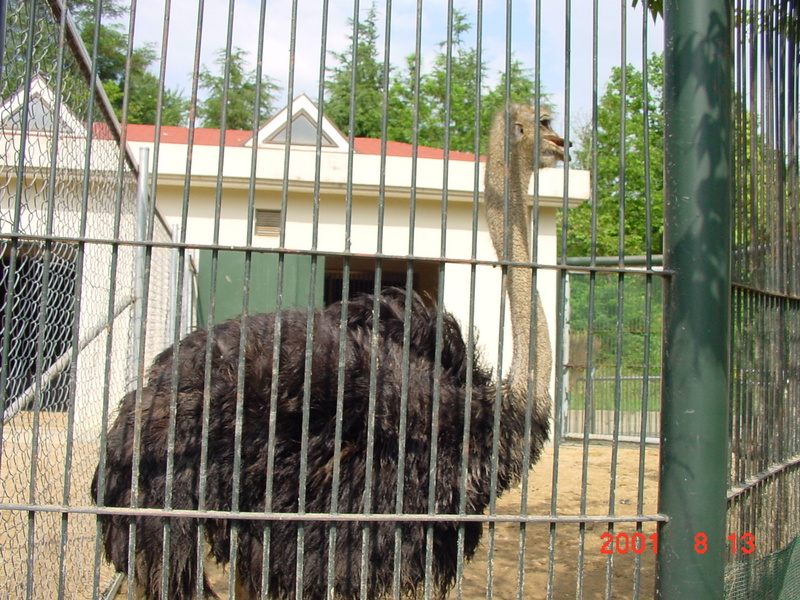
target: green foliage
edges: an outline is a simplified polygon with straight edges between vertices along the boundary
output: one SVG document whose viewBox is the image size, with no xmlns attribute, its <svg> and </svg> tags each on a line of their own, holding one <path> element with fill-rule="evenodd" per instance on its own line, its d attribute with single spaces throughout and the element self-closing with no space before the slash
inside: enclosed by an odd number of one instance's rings
<svg viewBox="0 0 800 600">
<path fill-rule="evenodd" d="M 663 77 L 663 59 L 654 54 L 647 62 L 646 75 L 631 66 L 614 68 L 597 108 L 596 127 L 586 126 L 578 134 L 578 149 L 572 151 L 575 166 L 592 170 L 597 192 L 593 203 L 586 203 L 568 212 L 568 256 L 594 256 L 637 255 L 662 252 L 663 218 L 663 139 L 664 131 L 662 101 Z M 571 339 L 582 339 L 592 332 L 592 365 L 621 366 L 623 375 L 641 378 L 643 361 L 647 355 L 651 365 L 659 365 L 662 324 L 662 306 L 661 279 L 636 275 L 597 274 L 592 276 L 572 274 L 570 278 L 570 319 Z M 574 364 L 586 364 L 587 352 L 583 356 L 570 358 Z M 644 159 L 649 151 L 649 165 Z"/>
<path fill-rule="evenodd" d="M 150 124 L 155 124 L 157 113 L 157 97 L 160 86 L 158 78 L 149 71 L 144 70 L 131 73 L 131 89 L 137 92 L 130 94 L 128 108 L 128 119 L 129 123 Z M 166 88 L 162 100 L 161 125 L 184 125 L 188 116 L 189 102 L 179 91 Z"/>
<path fill-rule="evenodd" d="M 623 369 L 634 369 L 642 365 L 647 347 L 651 364 L 658 364 L 661 344 L 663 291 L 660 278 L 635 275 L 599 274 L 595 275 L 571 273 L 570 278 L 569 298 L 570 306 L 569 326 L 572 332 L 593 332 L 593 365 L 615 365 L 618 356 Z M 586 361 L 585 349 L 582 356 L 571 357 L 570 362 L 582 364 Z M 648 304 L 650 309 L 649 330 L 646 326 L 646 315 Z M 619 349 L 617 343 L 618 323 L 621 335 Z"/>
<path fill-rule="evenodd" d="M 449 137 L 449 149 L 470 152 L 475 150 L 475 133 L 476 99 L 483 93 L 479 86 L 479 74 L 482 82 L 486 69 L 484 63 L 478 64 L 477 49 L 467 47 L 463 37 L 473 28 L 464 13 L 454 10 L 451 42 L 444 41 L 440 43 L 440 51 L 435 58 L 431 71 L 422 78 L 420 91 L 426 105 L 424 134 L 419 143 L 430 146 L 443 147 L 446 130 Z"/>
<path fill-rule="evenodd" d="M 95 71 L 118 118 L 123 116 L 125 80 L 130 77 L 127 118 L 130 123 L 155 123 L 160 86 L 157 77 L 149 70 L 158 59 L 152 44 L 132 49 L 128 62 L 128 37 L 119 24 L 108 25 L 95 21 L 95 0 L 79 0 L 69 5 L 79 34 L 90 56 L 95 56 Z M 62 102 L 77 114 L 81 114 L 88 95 L 86 80 L 78 73 L 75 61 L 71 59 L 67 50 L 64 59 L 62 86 Z M 12 56 L 20 50 L 20 36 L 27 36 L 29 13 L 28 3 L 22 3 L 9 12 L 5 55 Z M 177 90 L 165 89 L 162 100 L 162 124 L 179 125 L 185 122 L 190 104 Z M 34 72 L 49 73 L 61 68 L 58 64 L 60 54 L 58 44 L 44 36 L 34 49 Z M 102 0 L 101 12 L 103 21 L 124 16 L 127 10 L 118 0 Z M 41 18 L 41 11 L 50 11 L 46 6 L 33 3 L 37 20 L 43 25 L 49 22 Z M 14 88 L 3 92 L 16 91 L 18 85 L 14 84 Z"/>
<path fill-rule="evenodd" d="M 652 16 L 654 20 L 658 17 L 663 15 L 663 0 L 644 0 L 643 5 L 650 11 Z M 640 0 L 632 0 L 632 6 L 636 7 Z"/>
<path fill-rule="evenodd" d="M 76 23 L 82 24 L 94 22 L 95 18 L 95 12 L 97 4 L 95 0 L 74 0 L 68 4 L 70 11 Z M 123 16 L 127 13 L 127 7 L 118 0 L 101 0 L 101 4 L 100 8 L 103 19 L 116 18 Z"/>
<path fill-rule="evenodd" d="M 324 112 L 346 135 L 350 133 L 350 110 L 353 103 L 355 110 L 352 132 L 355 137 L 381 137 L 382 123 L 382 106 L 384 91 L 384 65 L 379 61 L 377 44 L 378 38 L 376 9 L 374 2 L 364 21 L 356 24 L 349 18 L 348 23 L 354 32 L 349 35 L 350 45 L 344 53 L 330 52 L 340 65 L 331 69 L 326 85 L 327 97 L 324 101 Z M 355 68 L 355 88 L 352 87 Z"/>
<path fill-rule="evenodd" d="M 100 24 L 97 33 L 97 56 L 95 65 L 97 76 L 102 82 L 119 82 L 123 77 L 126 64 L 127 44 L 127 35 L 120 31 L 119 26 L 109 26 Z M 91 57 L 92 56 L 95 38 L 95 26 L 90 20 L 79 22 L 79 33 Z M 132 69 L 148 65 L 153 59 L 154 52 L 151 47 L 134 51 L 132 55 Z"/>
<path fill-rule="evenodd" d="M 417 57 L 413 54 L 406 58 L 405 70 L 396 70 L 389 89 L 387 136 L 389 140 L 410 143 L 414 142 L 414 133 L 416 130 L 418 141 L 430 139 L 431 135 L 428 131 L 431 108 L 418 91 L 418 80 L 422 78 L 417 76 Z M 416 108 L 418 126 L 414 128 L 415 100 L 417 104 Z"/>
<path fill-rule="evenodd" d="M 198 107 L 198 115 L 204 127 L 246 130 L 253 129 L 254 108 L 257 104 L 257 125 L 261 124 L 273 114 L 274 110 L 273 104 L 279 87 L 269 76 L 262 76 L 260 90 L 257 96 L 257 81 L 255 72 L 247 70 L 246 51 L 239 48 L 232 48 L 229 58 L 224 49 L 218 50 L 215 62 L 219 74 L 215 75 L 204 66 L 198 76 L 199 87 L 208 91 L 209 95 Z M 224 120 L 223 124 L 223 100 L 226 100 Z"/>
<path fill-rule="evenodd" d="M 453 17 L 452 40 L 448 70 L 447 41 L 440 42 L 440 52 L 436 55 L 431 71 L 420 76 L 419 140 L 421 144 L 443 148 L 445 129 L 449 127 L 450 149 L 465 152 L 475 152 L 475 135 L 479 132 L 479 152 L 485 152 L 492 118 L 505 104 L 507 84 L 511 103 L 533 103 L 536 95 L 536 83 L 530 70 L 524 68 L 521 62 L 512 58 L 510 72 L 500 74 L 500 82 L 492 89 L 482 83 L 486 80 L 487 68 L 484 62 L 479 63 L 476 49 L 466 45 L 465 36 L 473 27 L 464 13 L 455 9 Z M 405 80 L 397 80 L 410 91 L 414 88 L 406 83 L 412 79 L 412 56 L 407 62 L 409 68 Z M 404 117 L 393 113 L 391 120 L 401 122 L 411 121 L 409 116 Z M 479 131 L 476 124 L 477 98 L 480 98 Z M 449 81 L 449 122 L 446 113 L 448 77 Z M 546 105 L 550 99 L 547 94 L 540 94 L 540 101 Z M 412 102 L 405 102 L 400 105 L 411 111 Z"/>
<path fill-rule="evenodd" d="M 414 54 L 407 57 L 402 68 L 391 67 L 392 74 L 388 90 L 384 90 L 384 65 L 378 58 L 376 16 L 374 5 L 356 29 L 356 72 L 354 93 L 350 94 L 353 72 L 353 35 L 349 51 L 333 54 L 340 66 L 332 69 L 327 84 L 326 116 L 345 132 L 350 132 L 349 114 L 351 101 L 355 102 L 354 136 L 381 137 L 384 91 L 387 95 L 387 139 L 394 141 L 413 143 L 415 131 L 417 143 L 425 146 L 444 147 L 445 135 L 449 135 L 449 149 L 474 153 L 478 130 L 480 151 L 484 151 L 492 116 L 505 104 L 507 79 L 512 102 L 533 102 L 536 92 L 536 84 L 531 72 L 523 67 L 520 61 L 512 60 L 509 74 L 501 73 L 501 82 L 490 90 L 484 83 L 487 73 L 486 63 L 478 60 L 477 50 L 468 44 L 466 38 L 472 28 L 467 14 L 454 9 L 450 40 L 441 41 L 429 72 L 421 72 L 422 67 Z M 479 97 L 480 101 L 479 131 L 475 123 Z M 543 93 L 540 100 L 546 105 L 548 97 Z"/>
<path fill-rule="evenodd" d="M 625 70 L 614 68 L 604 93 L 597 108 L 597 127 L 586 126 L 579 133 L 579 149 L 573 152 L 577 167 L 593 170 L 597 191 L 594 203 L 586 203 L 568 213 L 568 256 L 585 256 L 641 255 L 647 252 L 660 253 L 662 249 L 663 225 L 663 144 L 664 129 L 662 101 L 663 77 L 663 58 L 654 54 L 647 63 L 647 98 L 645 94 L 643 73 L 628 65 Z M 593 208 L 596 208 L 596 223 L 593 227 Z M 645 151 L 649 151 L 649 165 L 645 159 Z M 646 132 L 650 144 L 645 148 Z M 623 74 L 626 94 L 623 99 Z"/>
<path fill-rule="evenodd" d="M 97 39 L 96 72 L 118 117 L 122 120 L 128 49 L 128 36 L 120 30 L 120 25 L 95 25 L 93 2 L 84 2 L 77 6 L 76 20 L 80 35 L 91 57 Z M 129 123 L 154 124 L 156 120 L 160 84 L 158 78 L 148 70 L 158 59 L 152 44 L 132 49 L 129 72 L 130 79 L 127 118 Z M 161 123 L 165 125 L 183 125 L 188 114 L 189 103 L 178 90 L 165 89 L 163 93 Z M 104 15 L 118 16 L 125 12 L 115 0 L 104 2 Z"/>
</svg>

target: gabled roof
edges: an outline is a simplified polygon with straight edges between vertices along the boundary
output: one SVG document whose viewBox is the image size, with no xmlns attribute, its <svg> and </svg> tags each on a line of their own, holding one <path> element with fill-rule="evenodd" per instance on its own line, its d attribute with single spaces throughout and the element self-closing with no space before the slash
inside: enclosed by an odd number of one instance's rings
<svg viewBox="0 0 800 600">
<path fill-rule="evenodd" d="M 84 137 L 86 127 L 63 102 L 58 107 L 54 92 L 47 83 L 43 75 L 37 74 L 32 78 L 28 88 L 29 94 L 27 100 L 28 114 L 27 131 L 52 134 L 57 119 L 62 134 Z M 26 96 L 26 89 L 22 86 L 0 106 L 0 128 L 5 129 L 22 130 L 22 114 Z"/>
<path fill-rule="evenodd" d="M 316 146 L 317 134 L 321 134 L 321 146 L 326 149 L 348 151 L 349 147 L 347 139 L 332 122 L 323 115 L 320 123 L 318 123 L 319 109 L 305 94 L 301 94 L 291 103 L 291 119 L 289 119 L 289 107 L 285 107 L 277 114 L 264 124 L 256 135 L 256 142 L 258 146 L 276 145 L 285 145 L 290 122 L 291 124 L 291 140 L 292 146 Z M 252 140 L 248 140 L 245 145 L 252 146 Z"/>
<path fill-rule="evenodd" d="M 292 149 L 316 147 L 318 107 L 303 93 L 292 102 Z M 252 147 L 252 131 L 228 130 L 222 132 L 218 129 L 195 128 L 193 144 L 200 146 L 219 146 L 222 138 L 224 147 Z M 258 147 L 280 149 L 285 146 L 286 138 L 288 106 L 262 126 L 256 135 Z M 335 125 L 323 115 L 321 130 L 323 151 L 347 152 L 350 146 L 347 139 Z M 189 145 L 189 129 L 184 127 L 161 126 L 160 143 Z M 353 138 L 353 151 L 358 154 L 381 156 L 383 140 L 374 138 Z M 154 142 L 155 126 L 128 124 L 127 141 L 138 142 Z M 386 141 L 386 157 L 413 157 L 413 144 L 390 141 Z M 423 146 L 417 146 L 416 154 L 418 158 L 443 160 L 445 155 L 442 149 Z M 475 155 L 451 150 L 447 156 L 454 161 L 475 161 Z"/>
<path fill-rule="evenodd" d="M 170 126 L 161 126 L 160 143 L 188 145 L 189 141 L 189 129 L 184 127 Z M 154 142 L 155 126 L 149 125 L 129 124 L 127 130 L 127 140 L 133 142 Z M 382 140 L 375 138 L 354 138 L 353 148 L 355 153 L 360 154 L 381 156 Z M 219 146 L 221 129 L 195 128 L 193 145 L 204 146 Z M 253 147 L 248 143 L 252 137 L 252 131 L 226 130 L 224 134 L 224 147 Z M 413 157 L 413 148 L 411 144 L 400 142 L 386 141 L 386 155 L 392 157 Z M 424 146 L 417 146 L 417 157 L 444 160 L 444 153 L 442 149 Z M 463 161 L 475 161 L 475 155 L 468 153 L 451 150 L 448 154 L 450 160 Z M 269 147 L 282 147 L 283 143 L 277 145 L 269 143 Z M 479 160 L 484 161 L 482 155 Z"/>
</svg>

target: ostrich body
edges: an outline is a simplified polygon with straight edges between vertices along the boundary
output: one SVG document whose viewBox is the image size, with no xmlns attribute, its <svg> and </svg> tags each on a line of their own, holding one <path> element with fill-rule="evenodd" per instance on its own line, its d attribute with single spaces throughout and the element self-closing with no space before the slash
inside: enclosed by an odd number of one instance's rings
<svg viewBox="0 0 800 600">
<path fill-rule="evenodd" d="M 197 330 L 156 357 L 140 395 L 141 432 L 137 507 L 165 508 L 171 397 L 176 396 L 171 509 L 198 509 L 206 347 L 211 347 L 205 510 L 232 511 L 239 348 L 243 325 L 245 344 L 238 507 L 240 512 L 330 513 L 335 470 L 338 466 L 337 512 L 344 513 L 458 514 L 463 494 L 467 514 L 482 514 L 490 501 L 497 388 L 489 370 L 475 356 L 468 390 L 467 348 L 456 320 L 448 312 L 441 316 L 441 359 L 435 361 L 437 312 L 413 293 L 390 287 L 377 297 L 378 321 L 374 323 L 372 295 L 347 301 L 347 323 L 341 323 L 342 306 L 337 303 L 313 314 L 310 386 L 304 389 L 307 312 L 296 310 L 281 312 L 279 357 L 273 356 L 276 315 L 268 314 L 230 320 L 207 331 Z M 395 545 L 396 522 L 337 522 L 331 549 L 331 523 L 322 521 L 271 520 L 266 538 L 264 520 L 237 520 L 236 561 L 237 598 L 260 598 L 265 585 L 269 598 L 323 600 L 328 592 L 329 563 L 333 565 L 332 597 L 347 600 L 360 598 L 363 585 L 373 600 L 393 594 L 397 580 L 403 597 L 419 597 L 425 579 L 428 523 L 401 522 L 399 550 Z M 550 348 L 540 302 L 535 327 L 536 353 L 535 370 L 529 366 L 531 275 L 527 267 L 509 267 L 507 280 L 515 348 L 508 378 L 502 381 L 496 487 L 499 494 L 511 487 L 538 456 L 548 435 Z M 528 263 L 525 193 L 533 170 L 535 129 L 541 127 L 540 165 L 563 158 L 563 143 L 528 106 L 513 106 L 508 166 L 504 161 L 505 112 L 495 119 L 487 165 L 486 204 L 491 236 L 499 256 L 503 257 L 503 189 L 508 179 L 509 228 L 507 261 Z M 168 599 L 191 599 L 197 587 L 198 546 L 206 542 L 215 561 L 228 563 L 232 541 L 231 519 L 203 519 L 205 540 L 199 539 L 198 518 L 171 518 L 168 558 L 163 561 L 163 519 L 140 515 L 135 518 L 134 584 L 145 598 L 161 600 L 162 561 L 168 563 Z M 91 497 L 107 506 L 131 506 L 136 391 L 125 396 L 108 437 L 104 470 L 95 472 Z M 432 597 L 443 598 L 455 579 L 458 556 L 458 522 L 432 522 Z M 128 571 L 130 516 L 101 516 L 104 553 L 119 572 Z M 467 521 L 464 526 L 464 557 L 471 558 L 480 540 L 482 525 Z M 373 338 L 377 335 L 374 423 L 368 421 Z M 528 453 L 524 447 L 528 381 L 534 381 Z M 308 402 L 305 478 L 301 480 L 303 400 Z M 403 382 L 405 310 L 410 312 L 407 387 Z M 342 411 L 336 414 L 340 350 L 345 358 Z M 406 402 L 404 469 L 399 472 L 401 405 Z M 338 465 L 334 465 L 336 418 L 341 419 L 341 443 Z M 373 470 L 367 477 L 368 429 L 373 428 Z M 468 456 L 462 456 L 467 399 L 470 425 Z M 262 581 L 264 539 L 269 543 L 267 581 Z M 439 401 L 437 432 L 433 432 L 432 408 L 435 392 Z M 431 471 L 431 436 L 437 435 L 436 467 Z M 198 584 L 207 598 L 217 597 L 206 579 Z M 277 362 L 277 393 L 272 400 L 274 358 Z M 429 485 L 434 484 L 434 508 L 428 505 Z M 365 487 L 369 479 L 371 502 L 365 506 Z M 302 583 L 298 585 L 297 564 L 302 557 Z M 340 328 L 345 327 L 345 347 L 340 349 Z M 303 546 L 298 556 L 298 532 L 301 526 Z M 367 571 L 362 574 L 362 551 L 366 552 Z M 462 482 L 462 463 L 465 459 L 467 479 Z M 271 481 L 271 499 L 267 505 L 268 477 Z M 305 504 L 298 504 L 302 484 Z M 173 391 L 173 369 L 179 385 Z M 403 495 L 397 498 L 401 476 Z"/>
</svg>

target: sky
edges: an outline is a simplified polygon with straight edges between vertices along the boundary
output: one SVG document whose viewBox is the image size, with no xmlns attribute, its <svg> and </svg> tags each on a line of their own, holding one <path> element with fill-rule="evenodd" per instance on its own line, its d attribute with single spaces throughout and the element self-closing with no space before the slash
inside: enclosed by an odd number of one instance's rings
<svg viewBox="0 0 800 600">
<path fill-rule="evenodd" d="M 661 52 L 663 45 L 662 21 L 644 17 L 641 5 L 632 9 L 630 0 L 597 0 L 597 37 L 593 36 L 595 17 L 594 0 L 376 0 L 381 54 L 385 54 L 386 24 L 390 22 L 389 64 L 401 66 L 417 46 L 417 23 L 421 23 L 419 44 L 425 70 L 429 69 L 442 41 L 447 39 L 448 12 L 455 8 L 467 14 L 474 28 L 465 37 L 467 44 L 476 48 L 480 33 L 483 59 L 489 67 L 489 85 L 496 84 L 504 67 L 507 48 L 528 67 L 540 73 L 543 91 L 549 94 L 556 109 L 555 127 L 563 132 L 566 119 L 572 132 L 591 119 L 595 82 L 600 96 L 613 66 L 629 63 L 641 68 L 643 52 L 643 27 L 647 23 L 647 53 Z M 351 27 L 348 23 L 357 13 L 365 16 L 371 1 L 331 0 L 324 15 L 324 0 L 264 0 L 265 19 L 261 18 L 262 0 L 199 0 L 138 0 L 134 12 L 134 46 L 151 43 L 161 55 L 166 38 L 166 84 L 190 94 L 196 47 L 200 40 L 200 64 L 215 72 L 215 52 L 226 45 L 229 34 L 233 45 L 248 51 L 251 65 L 254 69 L 263 25 L 263 69 L 282 86 L 281 102 L 286 102 L 290 86 L 290 64 L 294 66 L 292 96 L 304 93 L 316 100 L 319 94 L 319 84 L 323 23 L 327 24 L 325 64 L 330 67 L 338 64 L 330 53 L 346 51 Z M 593 46 L 597 45 L 597 60 L 593 61 Z M 478 31 L 479 12 L 483 23 Z M 567 87 L 566 68 L 570 73 Z M 541 49 L 537 57 L 537 40 Z"/>
</svg>

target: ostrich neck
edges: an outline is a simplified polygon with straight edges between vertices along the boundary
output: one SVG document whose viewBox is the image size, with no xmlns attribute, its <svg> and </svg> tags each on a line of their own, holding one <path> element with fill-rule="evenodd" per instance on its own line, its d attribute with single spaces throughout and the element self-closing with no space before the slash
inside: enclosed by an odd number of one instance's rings
<svg viewBox="0 0 800 600">
<path fill-rule="evenodd" d="M 529 212 L 525 199 L 533 168 L 520 167 L 512 158 L 512 168 L 507 170 L 501 158 L 490 154 L 487 165 L 487 181 L 485 199 L 490 234 L 498 258 L 517 263 L 530 263 L 528 219 Z M 551 368 L 549 336 L 542 307 L 537 292 L 536 297 L 537 314 L 535 336 L 537 365 L 530 365 L 531 308 L 533 304 L 531 282 L 532 274 L 530 268 L 508 267 L 506 283 L 511 319 L 513 346 L 512 360 L 506 381 L 509 388 L 517 395 L 526 396 L 529 378 L 533 376 L 535 395 L 539 398 L 547 397 Z M 504 189 L 508 186 L 508 205 L 507 222 L 504 209 Z M 504 232 L 507 228 L 507 246 Z"/>
</svg>

